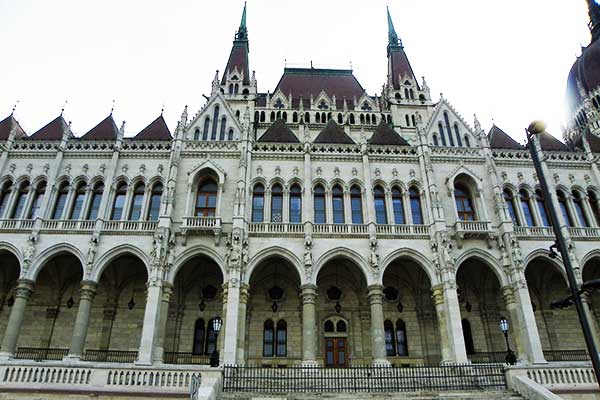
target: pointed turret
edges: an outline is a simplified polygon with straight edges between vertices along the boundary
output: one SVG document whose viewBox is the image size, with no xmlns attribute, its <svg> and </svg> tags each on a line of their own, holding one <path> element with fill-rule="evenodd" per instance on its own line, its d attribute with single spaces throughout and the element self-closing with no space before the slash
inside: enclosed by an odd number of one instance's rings
<svg viewBox="0 0 600 400">
<path fill-rule="evenodd" d="M 237 33 L 236 34 L 236 40 L 248 40 L 247 34 L 246 19 L 246 3 L 245 1 L 244 5 L 240 26 Z"/>
<path fill-rule="evenodd" d="M 395 30 L 389 10 L 387 8 L 388 36 L 388 44 L 387 48 L 388 60 L 388 86 L 393 89 L 399 90 L 404 78 L 411 80 L 411 84 L 418 88 L 418 84 L 409 61 L 405 53 L 402 43 Z"/>
<path fill-rule="evenodd" d="M 389 10 L 390 9 L 386 6 L 388 25 L 388 46 L 398 46 L 402 47 L 402 43 L 397 34 L 395 30 L 391 16 Z"/>
<path fill-rule="evenodd" d="M 245 3 L 239 28 L 235 35 L 231 52 L 221 81 L 221 85 L 225 85 L 229 83 L 233 85 L 237 84 L 241 81 L 243 85 L 250 85 L 249 61 L 248 56 L 249 50 L 248 33 L 246 23 L 246 5 Z M 234 86 L 232 86 L 231 93 L 229 94 L 234 94 L 233 91 Z"/>
</svg>

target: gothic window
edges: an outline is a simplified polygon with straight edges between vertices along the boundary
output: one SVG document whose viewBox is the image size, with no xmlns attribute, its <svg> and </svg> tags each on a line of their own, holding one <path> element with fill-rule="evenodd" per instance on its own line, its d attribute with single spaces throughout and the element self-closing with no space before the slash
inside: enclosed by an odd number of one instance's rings
<svg viewBox="0 0 600 400">
<path fill-rule="evenodd" d="M 344 198 L 342 186 L 336 185 L 332 189 L 332 200 L 333 222 L 335 224 L 345 224 L 344 207 Z"/>
<path fill-rule="evenodd" d="M 338 320 L 336 324 L 336 332 L 340 333 L 344 333 L 347 331 L 347 327 L 346 322 L 342 320 Z"/>
<path fill-rule="evenodd" d="M 58 219 L 62 218 L 63 214 L 65 208 L 68 195 L 69 187 L 65 181 L 61 186 L 58 192 L 53 212 L 52 219 Z"/>
<path fill-rule="evenodd" d="M 405 118 L 406 126 L 410 127 L 410 119 L 408 115 L 405 115 Z"/>
<path fill-rule="evenodd" d="M 131 208 L 129 211 L 129 215 L 128 220 L 132 221 L 136 221 L 140 220 L 143 203 L 145 187 L 143 183 L 140 182 L 135 186 L 131 203 Z"/>
<path fill-rule="evenodd" d="M 585 212 L 583 203 L 584 201 L 582 194 L 578 191 L 573 191 L 572 193 L 573 197 L 573 201 L 574 207 L 580 226 L 585 227 L 589 227 L 590 225 Z"/>
<path fill-rule="evenodd" d="M 196 320 L 195 324 L 194 331 L 193 345 L 192 354 L 199 355 L 203 354 L 204 350 L 205 328 L 204 320 L 200 318 Z"/>
<path fill-rule="evenodd" d="M 275 101 L 274 108 L 280 109 L 284 108 L 284 105 L 281 99 L 279 98 Z"/>
<path fill-rule="evenodd" d="M 127 185 L 123 182 L 118 184 L 114 199 L 112 211 L 111 220 L 121 220 L 123 214 L 127 189 Z"/>
<path fill-rule="evenodd" d="M 437 135 L 433 135 L 432 137 L 433 141 L 433 145 L 436 146 L 440 145 L 439 144 Z"/>
<path fill-rule="evenodd" d="M 212 319 L 208 321 L 207 327 L 207 331 L 205 347 L 205 353 L 210 355 L 211 354 L 216 350 L 217 341 L 217 337 L 215 332 L 214 329 L 213 319 Z"/>
<path fill-rule="evenodd" d="M 226 123 L 226 117 L 222 117 L 220 127 L 219 140 L 223 141 L 224 139 L 225 141 Z"/>
<path fill-rule="evenodd" d="M 276 328 L 276 356 L 281 357 L 285 357 L 287 354 L 287 323 L 283 320 L 278 320 Z"/>
<path fill-rule="evenodd" d="M 370 114 L 366 114 L 366 124 L 371 124 L 371 119 Z"/>
<path fill-rule="evenodd" d="M 349 117 L 350 123 L 350 124 L 354 125 L 355 123 L 355 117 L 353 113 L 351 113 Z"/>
<path fill-rule="evenodd" d="M 326 320 L 324 324 L 324 332 L 326 332 L 331 333 L 335 331 L 335 329 L 333 321 L 329 320 Z"/>
<path fill-rule="evenodd" d="M 203 129 L 202 140 L 204 141 L 208 140 L 208 135 L 210 122 L 210 118 L 208 117 L 206 117 L 204 123 Z"/>
<path fill-rule="evenodd" d="M 373 115 L 372 117 L 372 121 L 373 125 L 376 125 L 377 123 L 377 121 L 376 123 L 377 119 L 376 115 Z"/>
<path fill-rule="evenodd" d="M 315 119 L 316 121 L 316 123 L 320 123 L 321 121 L 320 113 L 316 113 Z"/>
<path fill-rule="evenodd" d="M 322 114 L 321 112 L 321 117 L 322 123 L 326 123 L 330 118 L 331 120 L 331 113 L 328 113 L 327 115 L 323 112 Z"/>
<path fill-rule="evenodd" d="M 22 218 L 23 211 L 27 200 L 30 189 L 30 185 L 28 181 L 21 182 L 21 184 L 17 193 L 17 199 L 12 214 L 10 218 L 18 219 Z"/>
<path fill-rule="evenodd" d="M 588 190 L 588 194 L 591 208 L 594 216 L 596 220 L 596 226 L 600 226 L 600 205 L 598 197 L 595 191 L 591 190 Z M 1 216 L 1 212 L 0 210 L 0 214 Z"/>
<path fill-rule="evenodd" d="M 360 114 L 359 121 L 360 119 L 360 124 L 365 124 L 365 118 L 364 114 Z"/>
<path fill-rule="evenodd" d="M 319 109 L 324 110 L 329 109 L 329 107 L 327 103 L 323 100 L 319 103 L 318 108 Z"/>
<path fill-rule="evenodd" d="M 228 132 L 227 139 L 228 141 L 232 141 L 234 136 L 234 132 L 232 128 L 230 128 Z"/>
<path fill-rule="evenodd" d="M 0 218 L 2 218 L 10 197 L 11 190 L 12 186 L 12 181 L 8 180 L 10 181 L 5 182 L 0 193 Z"/>
<path fill-rule="evenodd" d="M 310 123 L 310 114 L 309 112 L 305 112 L 304 121 L 306 123 Z"/>
<path fill-rule="evenodd" d="M 409 191 L 411 209 L 412 223 L 418 225 L 422 225 L 424 222 L 421 205 L 420 193 L 418 189 L 412 186 Z"/>
<path fill-rule="evenodd" d="M 455 146 L 454 140 L 453 138 L 452 131 L 450 125 L 448 114 L 447 112 L 444 112 L 444 119 L 446 130 L 448 137 L 448 139 L 450 146 Z"/>
<path fill-rule="evenodd" d="M 337 120 L 338 124 L 342 124 L 343 122 L 343 118 L 341 113 L 338 113 L 337 116 Z"/>
<path fill-rule="evenodd" d="M 233 94 L 234 89 L 233 84 L 230 84 L 228 88 L 228 92 L 230 95 Z"/>
<path fill-rule="evenodd" d="M 275 120 L 275 112 L 273 111 L 271 111 L 270 116 L 270 122 L 274 122 Z"/>
<path fill-rule="evenodd" d="M 239 90 L 239 84 L 236 83 L 234 86 L 234 94 L 238 94 Z"/>
<path fill-rule="evenodd" d="M 385 193 L 384 189 L 380 186 L 376 186 L 374 189 L 374 197 L 376 217 L 376 224 L 387 224 L 386 204 L 385 199 Z"/>
<path fill-rule="evenodd" d="M 411 101 L 412 100 L 414 100 L 415 99 L 414 94 L 414 93 L 413 89 L 410 89 L 409 92 Z"/>
<path fill-rule="evenodd" d="M 200 217 L 215 217 L 216 211 L 218 187 L 215 181 L 211 179 L 207 179 L 202 182 L 199 185 L 197 192 L 195 210 L 195 216 Z"/>
<path fill-rule="evenodd" d="M 300 185 L 294 184 L 290 189 L 290 196 L 289 203 L 290 201 L 289 208 L 290 206 L 289 213 L 289 218 L 291 223 L 300 223 L 302 218 L 302 195 Z"/>
<path fill-rule="evenodd" d="M 317 185 L 314 189 L 314 215 L 315 223 L 322 224 L 326 223 L 326 216 L 325 195 L 325 191 L 322 185 Z"/>
<path fill-rule="evenodd" d="M 466 147 L 471 147 L 469 138 L 466 134 L 464 137 L 464 143 Z"/>
<path fill-rule="evenodd" d="M 252 201 L 252 219 L 251 217 L 252 222 L 263 222 L 264 214 L 264 186 L 259 183 L 254 186 Z"/>
<path fill-rule="evenodd" d="M 297 112 L 293 112 L 292 117 L 292 121 L 293 123 L 297 123 L 298 121 L 298 114 Z"/>
<path fill-rule="evenodd" d="M 362 196 L 362 192 L 359 186 L 353 185 L 350 190 L 351 205 L 351 209 L 352 223 L 355 224 L 363 224 Z"/>
<path fill-rule="evenodd" d="M 532 210 L 530 204 L 530 198 L 529 194 L 526 189 L 521 189 L 519 192 L 520 201 L 525 221 L 524 221 L 527 226 L 535 226 Z"/>
<path fill-rule="evenodd" d="M 458 216 L 461 221 L 474 221 L 476 217 L 473 200 L 470 193 L 468 189 L 465 185 L 456 182 L 454 189 L 455 200 Z"/>
<path fill-rule="evenodd" d="M 515 201 L 514 196 L 511 190 L 507 189 L 504 189 L 503 194 L 504 199 L 508 209 L 512 222 L 516 225 L 520 225 L 517 216 L 515 205 Z"/>
<path fill-rule="evenodd" d="M 550 226 L 550 220 L 548 216 L 545 200 L 540 190 L 536 190 L 535 194 L 535 198 L 537 206 L 541 219 L 541 224 L 546 227 Z"/>
<path fill-rule="evenodd" d="M 392 187 L 392 201 L 394 216 L 394 220 L 395 224 L 405 224 L 405 219 L 404 214 L 402 194 L 401 189 L 397 186 Z"/>
<path fill-rule="evenodd" d="M 269 319 L 265 321 L 263 328 L 263 357 L 273 357 L 274 353 L 274 325 L 273 320 Z"/>
<path fill-rule="evenodd" d="M 411 115 L 411 118 L 412 126 L 416 126 L 416 119 L 415 115 Z"/>
<path fill-rule="evenodd" d="M 285 110 L 282 114 L 282 118 L 284 122 L 287 122 L 287 113 Z"/>
<path fill-rule="evenodd" d="M 35 193 L 34 197 L 29 214 L 28 219 L 34 219 L 38 216 L 43 198 L 44 197 L 47 185 L 45 181 L 41 181 L 43 182 L 38 183 Z M 1 217 L 1 210 L 0 215 Z"/>
<path fill-rule="evenodd" d="M 148 220 L 152 221 L 156 221 L 159 217 L 161 200 L 163 191 L 163 187 L 162 183 L 158 182 L 153 185 L 151 194 L 148 215 Z"/>
<path fill-rule="evenodd" d="M 559 190 L 558 192 L 557 190 L 558 200 L 559 206 L 565 223 L 567 227 L 571 227 L 574 225 L 574 221 L 569 211 L 568 206 L 568 202 L 566 194 L 563 191 Z"/>
<path fill-rule="evenodd" d="M 86 219 L 91 220 L 97 220 L 98 216 L 100 205 L 102 199 L 104 188 L 104 184 L 101 182 L 96 183 L 92 192 L 89 210 Z"/>
<path fill-rule="evenodd" d="M 272 187 L 271 194 L 271 222 L 283 222 L 283 190 L 281 185 L 276 184 Z"/>
<path fill-rule="evenodd" d="M 458 125 L 456 123 L 453 125 L 456 138 L 457 146 L 462 147 L 462 141 Z"/>
<path fill-rule="evenodd" d="M 82 182 L 78 186 L 75 192 L 75 198 L 71 207 L 69 219 L 76 220 L 80 219 L 82 215 L 84 201 L 86 197 L 87 188 L 86 184 Z"/>
<path fill-rule="evenodd" d="M 396 350 L 394 336 L 394 330 L 393 323 L 389 320 L 384 321 L 385 342 L 386 350 L 386 355 L 389 357 L 394 357 L 396 354 Z"/>
<path fill-rule="evenodd" d="M 471 326 L 468 320 L 463 318 L 461 322 L 463 333 L 465 345 L 467 355 L 474 354 L 475 352 L 473 338 L 472 333 Z"/>
<path fill-rule="evenodd" d="M 438 129 L 442 145 L 442 146 L 446 146 L 446 139 L 444 134 L 444 130 L 442 124 L 440 123 L 442 122 L 438 123 Z"/>
<path fill-rule="evenodd" d="M 405 99 L 409 99 L 409 92 L 407 88 L 405 88 L 404 91 L 404 97 Z"/>
<path fill-rule="evenodd" d="M 215 105 L 213 113 L 213 123 L 211 131 L 211 138 L 209 138 L 213 141 L 216 140 L 217 130 L 217 123 L 219 119 L 219 113 L 220 109 L 219 105 Z"/>
<path fill-rule="evenodd" d="M 235 115 L 236 119 L 240 120 L 239 119 L 240 115 L 240 111 L 238 110 L 236 110 Z"/>
<path fill-rule="evenodd" d="M 265 120 L 266 116 L 264 111 L 261 111 L 260 116 L 260 122 L 265 122 Z"/>
<path fill-rule="evenodd" d="M 200 132 L 199 128 L 196 128 L 194 132 L 194 136 L 193 139 L 195 140 L 199 140 L 200 138 Z"/>
<path fill-rule="evenodd" d="M 254 121 L 257 122 L 258 122 L 260 118 L 260 114 L 259 111 L 255 111 L 254 117 Z"/>
<path fill-rule="evenodd" d="M 399 319 L 396 324 L 396 344 L 397 352 L 398 356 L 409 356 L 408 350 L 407 339 L 407 335 L 405 322 L 401 319 Z"/>
</svg>

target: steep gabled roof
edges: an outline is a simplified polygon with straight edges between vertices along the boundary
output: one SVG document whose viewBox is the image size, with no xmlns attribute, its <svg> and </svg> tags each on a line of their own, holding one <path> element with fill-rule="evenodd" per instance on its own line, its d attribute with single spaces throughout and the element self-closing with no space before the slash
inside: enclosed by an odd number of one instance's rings
<svg viewBox="0 0 600 400">
<path fill-rule="evenodd" d="M 409 143 L 404 139 L 388 124 L 382 119 L 372 136 L 369 140 L 369 144 L 378 145 L 409 145 Z"/>
<path fill-rule="evenodd" d="M 35 140 L 61 140 L 63 136 L 64 131 L 68 129 L 68 126 L 62 115 L 61 115 L 56 118 L 47 124 L 36 132 L 31 135 L 28 139 Z"/>
<path fill-rule="evenodd" d="M 166 124 L 162 115 L 162 114 L 152 122 L 135 136 L 133 139 L 138 140 L 155 140 L 162 141 L 160 140 L 168 141 L 172 140 L 172 136 Z"/>
<path fill-rule="evenodd" d="M 12 113 L 9 116 L 0 122 L 0 140 L 7 140 L 9 136 L 12 129 L 15 128 L 16 130 L 16 137 L 25 137 L 26 135 L 24 131 L 21 127 L 17 120 L 14 117 Z"/>
<path fill-rule="evenodd" d="M 332 118 L 327 124 L 323 130 L 318 134 L 313 143 L 350 144 L 356 144 Z"/>
<path fill-rule="evenodd" d="M 488 134 L 488 138 L 491 148 L 500 149 L 508 149 L 521 150 L 525 148 L 501 129 L 495 125 L 493 125 Z"/>
<path fill-rule="evenodd" d="M 542 132 L 539 136 L 540 143 L 542 150 L 557 151 L 570 151 L 571 149 L 565 144 L 550 134 L 546 132 Z"/>
<path fill-rule="evenodd" d="M 83 140 L 116 140 L 119 132 L 117 127 L 111 114 L 97 125 L 85 134 L 79 139 Z"/>
<path fill-rule="evenodd" d="M 263 135 L 258 139 L 258 142 L 270 142 L 293 143 L 299 143 L 298 139 L 282 119 L 277 119 L 274 123 L 270 125 Z"/>
</svg>

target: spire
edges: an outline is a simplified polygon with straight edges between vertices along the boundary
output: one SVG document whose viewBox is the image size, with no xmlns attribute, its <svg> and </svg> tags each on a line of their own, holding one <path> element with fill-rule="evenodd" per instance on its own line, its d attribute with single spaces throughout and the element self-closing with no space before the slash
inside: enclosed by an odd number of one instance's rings
<svg viewBox="0 0 600 400">
<path fill-rule="evenodd" d="M 237 72 L 243 74 L 243 79 L 242 83 L 245 85 L 250 85 L 249 56 L 248 58 L 249 49 L 248 34 L 246 22 L 246 3 L 245 3 L 239 28 L 235 35 L 231 52 L 221 80 L 221 85 L 225 85 L 232 72 L 237 69 Z M 238 79 L 240 78 L 238 74 Z"/>
<path fill-rule="evenodd" d="M 248 40 L 246 21 L 246 3 L 245 1 L 243 11 L 239 28 L 235 38 L 237 40 Z"/>
<path fill-rule="evenodd" d="M 592 36 L 592 42 L 593 42 L 600 38 L 600 6 L 597 2 L 597 0 L 587 0 L 588 4 L 589 12 L 590 19 L 589 26 Z"/>
<path fill-rule="evenodd" d="M 389 42 L 388 45 L 391 46 L 398 46 L 398 45 L 402 47 L 402 43 L 397 34 L 395 30 L 389 10 L 390 9 L 386 6 L 387 15 L 388 27 L 388 38 Z M 592 1 L 594 0 L 589 0 Z"/>
</svg>

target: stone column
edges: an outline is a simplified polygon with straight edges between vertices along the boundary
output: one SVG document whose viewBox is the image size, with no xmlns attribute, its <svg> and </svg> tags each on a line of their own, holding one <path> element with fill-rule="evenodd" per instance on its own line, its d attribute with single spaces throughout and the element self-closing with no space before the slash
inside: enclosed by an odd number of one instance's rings
<svg viewBox="0 0 600 400">
<path fill-rule="evenodd" d="M 28 279 L 19 279 L 17 282 L 15 301 L 10 314 L 6 329 L 0 349 L 0 359 L 12 359 L 14 355 L 15 350 L 27 303 L 33 292 L 34 282 Z"/>
<path fill-rule="evenodd" d="M 600 333 L 598 323 L 592 310 L 591 303 L 591 299 L 589 295 L 583 293 L 582 297 L 582 302 L 584 310 L 590 326 L 593 338 L 597 348 L 599 348 L 600 344 Z"/>
<path fill-rule="evenodd" d="M 436 309 L 440 333 L 442 353 L 442 363 L 468 363 L 462 328 L 462 322 L 456 288 L 450 281 L 437 285 L 432 288 L 433 292 L 433 297 Z"/>
<path fill-rule="evenodd" d="M 302 362 L 304 365 L 315 366 L 317 365 L 316 357 L 317 343 L 317 339 L 316 334 L 318 330 L 316 324 L 316 308 L 317 286 L 313 284 L 306 284 L 301 286 L 302 316 Z"/>
<path fill-rule="evenodd" d="M 80 359 L 83 354 L 89 323 L 91 307 L 97 290 L 97 283 L 93 281 L 82 281 L 80 285 L 80 299 L 69 349 L 68 359 Z"/>
<path fill-rule="evenodd" d="M 162 279 L 151 276 L 147 284 L 147 294 L 141 339 L 136 364 L 149 365 L 153 363 L 155 356 L 155 346 L 158 330 L 159 321 L 161 313 L 162 293 Z"/>
<path fill-rule="evenodd" d="M 368 299 L 370 307 L 371 327 L 371 340 L 373 364 L 378 365 L 390 365 L 390 364 L 386 357 L 384 324 L 383 307 L 383 286 L 379 285 L 372 285 L 368 287 Z"/>
<path fill-rule="evenodd" d="M 502 289 L 503 296 L 510 318 L 513 336 L 516 345 L 517 355 L 520 360 L 532 363 L 546 363 L 543 352 L 529 293 L 524 278 L 520 282 L 516 282 L 513 286 L 504 286 Z"/>
<path fill-rule="evenodd" d="M 166 337 L 166 328 L 168 319 L 169 307 L 170 302 L 173 292 L 173 284 L 166 282 L 163 284 L 161 301 L 162 301 L 160 312 L 160 317 L 155 348 L 155 361 L 163 362 L 164 352 L 164 345 Z"/>
<path fill-rule="evenodd" d="M 224 320 L 224 327 L 219 335 L 224 335 L 223 340 L 223 353 L 220 361 L 223 364 L 235 364 L 237 360 L 238 344 L 238 328 L 240 301 L 240 285 L 238 279 L 232 277 L 228 283 L 227 292 L 227 305 L 226 314 Z"/>
<path fill-rule="evenodd" d="M 245 363 L 245 342 L 246 319 L 247 305 L 249 298 L 249 285 L 245 284 L 240 284 L 240 292 L 238 326 L 238 340 L 237 344 L 238 348 L 237 361 L 240 365 L 241 364 Z"/>
</svg>

